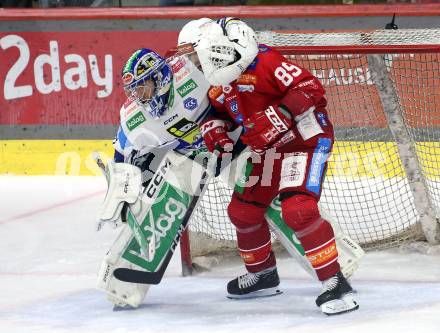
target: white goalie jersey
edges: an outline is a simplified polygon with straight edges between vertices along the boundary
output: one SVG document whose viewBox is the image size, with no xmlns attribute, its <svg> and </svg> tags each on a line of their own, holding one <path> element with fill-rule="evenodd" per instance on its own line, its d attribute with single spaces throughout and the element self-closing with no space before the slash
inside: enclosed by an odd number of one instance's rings
<svg viewBox="0 0 440 333">
<path fill-rule="evenodd" d="M 162 207 L 162 199 L 153 199 L 154 193 L 159 192 L 161 183 L 151 182 L 140 195 L 141 177 L 139 168 L 131 163 L 136 159 L 153 152 L 156 153 L 157 149 L 165 151 L 161 167 L 153 171 L 152 178 L 156 173 L 164 179 L 165 166 L 167 170 L 167 180 L 171 186 L 186 193 L 191 193 L 191 179 L 188 175 L 195 173 L 193 178 L 201 177 L 202 168 L 186 158 L 179 159 L 176 153 L 186 154 L 199 151 L 204 145 L 199 129 L 199 124 L 211 110 L 207 94 L 210 86 L 203 73 L 184 55 L 170 59 L 168 64 L 173 74 L 166 110 L 160 117 L 155 118 L 134 100 L 128 100 L 120 110 L 120 125 L 114 145 L 115 150 L 124 157 L 124 163 L 109 162 L 107 167 L 109 183 L 109 189 L 99 214 L 100 223 L 119 221 L 124 201 L 128 204 L 128 222 L 131 216 L 137 221 L 133 224 L 125 223 L 118 237 L 105 257 L 98 276 L 98 289 L 106 292 L 109 300 L 116 305 L 137 307 L 143 301 L 150 284 L 125 283 L 113 276 L 116 269 L 146 270 L 154 273 L 163 258 L 170 250 L 166 240 L 175 238 L 175 235 L 167 235 L 179 229 L 172 227 L 164 237 L 161 232 L 156 231 L 151 235 L 145 235 L 145 224 L 150 225 L 151 230 L 159 230 L 155 223 L 165 218 L 180 223 L 170 210 L 178 206 L 166 202 L 178 203 L 177 199 L 168 198 L 169 187 L 167 187 L 167 199 L 163 199 L 166 207 Z M 137 247 L 138 239 L 148 240 L 151 258 Z M 178 183 L 173 184 L 172 179 L 186 179 L 185 184 Z M 168 163 L 170 153 L 174 157 L 172 165 Z M 140 230 L 132 227 L 138 223 Z M 140 234 L 136 238 L 134 230 Z M 128 197 L 129 192 L 133 194 L 132 198 Z"/>
<path fill-rule="evenodd" d="M 168 100 L 168 110 L 158 119 L 152 118 L 144 108 L 129 98 L 120 111 L 120 125 L 114 145 L 115 150 L 123 155 L 126 162 L 132 151 L 136 149 L 138 157 L 156 148 L 163 148 L 176 151 L 183 154 L 200 149 L 203 144 L 203 140 L 198 125 L 210 111 L 210 106 L 207 94 L 210 85 L 205 78 L 202 72 L 189 60 L 187 56 L 183 55 L 171 59 L 169 63 L 173 73 L 173 81 Z"/>
</svg>

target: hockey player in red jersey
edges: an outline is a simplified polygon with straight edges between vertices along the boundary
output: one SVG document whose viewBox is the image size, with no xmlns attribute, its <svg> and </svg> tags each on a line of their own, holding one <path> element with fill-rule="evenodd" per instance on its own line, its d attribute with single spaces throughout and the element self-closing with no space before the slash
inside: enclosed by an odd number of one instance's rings
<svg viewBox="0 0 440 333">
<path fill-rule="evenodd" d="M 273 199 L 279 195 L 283 218 L 289 227 L 293 229 L 300 240 L 307 257 L 323 285 L 323 289 L 316 302 L 323 312 L 330 315 L 355 310 L 359 307 L 352 294 L 352 289 L 340 270 L 334 234 L 331 224 L 320 216 L 318 206 L 329 155 L 332 149 L 334 138 L 333 126 L 327 115 L 325 92 L 318 79 L 305 69 L 289 61 L 278 52 L 265 45 L 259 45 L 251 62 L 242 61 L 250 58 L 248 53 L 245 57 L 246 47 L 240 41 L 225 38 L 221 24 L 207 24 L 195 48 L 205 75 L 212 85 L 208 95 L 217 112 L 201 124 L 201 131 L 209 150 L 228 151 L 234 142 L 228 137 L 228 132 L 240 125 L 243 129 L 240 139 L 252 149 L 253 155 L 249 158 L 245 176 L 248 182 L 242 186 L 236 186 L 228 210 L 229 217 L 236 228 L 239 251 L 248 272 L 228 283 L 228 293 L 231 298 L 268 295 L 277 293 L 279 281 L 274 253 L 271 248 L 271 236 L 264 214 Z M 248 43 L 257 45 L 254 36 L 248 31 L 249 38 Z"/>
</svg>

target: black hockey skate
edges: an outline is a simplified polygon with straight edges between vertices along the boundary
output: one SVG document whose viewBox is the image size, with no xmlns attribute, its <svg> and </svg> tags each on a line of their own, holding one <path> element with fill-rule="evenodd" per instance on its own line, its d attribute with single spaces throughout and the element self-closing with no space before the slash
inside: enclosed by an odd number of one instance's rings
<svg viewBox="0 0 440 333">
<path fill-rule="evenodd" d="M 269 268 L 257 273 L 247 273 L 236 278 L 228 283 L 227 288 L 228 293 L 227 297 L 233 299 L 253 298 L 273 296 L 283 293 L 279 290 L 278 286 L 280 282 L 276 268 Z"/>
<path fill-rule="evenodd" d="M 341 314 L 347 312 L 356 310 L 360 307 L 353 298 L 353 290 L 352 288 L 341 272 L 338 273 L 325 281 L 323 281 L 323 286 L 322 293 L 318 297 L 315 302 L 321 309 L 324 314 L 329 315 Z"/>
</svg>

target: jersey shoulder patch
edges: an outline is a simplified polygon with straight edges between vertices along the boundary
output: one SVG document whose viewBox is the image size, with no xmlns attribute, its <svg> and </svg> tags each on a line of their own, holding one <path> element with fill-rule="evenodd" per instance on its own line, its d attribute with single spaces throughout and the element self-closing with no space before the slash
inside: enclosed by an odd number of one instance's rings
<svg viewBox="0 0 440 333">
<path fill-rule="evenodd" d="M 173 74 L 173 81 L 175 86 L 177 86 L 181 84 L 193 71 L 194 70 L 192 64 L 189 59 L 185 56 L 181 56 L 174 58 L 170 63 L 170 64 Z"/>
<path fill-rule="evenodd" d="M 121 121 L 130 117 L 139 107 L 139 105 L 133 100 L 129 98 L 128 98 L 123 105 L 120 110 L 120 117 Z"/>
<path fill-rule="evenodd" d="M 212 100 L 217 100 L 219 102 L 221 102 L 216 99 L 218 99 L 223 93 L 223 91 L 221 86 L 214 86 L 209 89 L 208 94 L 209 98 Z"/>
<path fill-rule="evenodd" d="M 258 81 L 257 79 L 257 75 L 254 74 L 244 73 L 240 75 L 236 81 L 238 83 L 236 84 L 247 85 L 251 84 L 256 85 Z"/>
<path fill-rule="evenodd" d="M 173 74 L 174 74 L 178 73 L 181 69 L 185 67 L 186 61 L 186 60 L 184 57 L 180 56 L 181 57 L 176 57 L 171 60 L 169 64 L 170 64 Z"/>
</svg>

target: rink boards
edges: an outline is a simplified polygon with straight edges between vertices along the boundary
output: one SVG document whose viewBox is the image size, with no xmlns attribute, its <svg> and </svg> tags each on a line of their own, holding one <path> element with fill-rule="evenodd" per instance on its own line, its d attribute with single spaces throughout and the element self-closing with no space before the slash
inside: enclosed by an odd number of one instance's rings
<svg viewBox="0 0 440 333">
<path fill-rule="evenodd" d="M 92 157 L 92 152 L 99 151 L 105 159 L 113 156 L 113 148 L 110 140 L 0 140 L 0 174 L 31 175 L 101 175 L 100 171 L 95 164 Z M 383 178 L 404 177 L 404 171 L 398 155 L 398 149 L 395 143 L 387 142 L 337 141 L 330 159 L 331 163 L 327 173 L 327 177 L 338 176 L 357 177 L 362 178 L 366 177 L 371 178 L 379 177 Z M 430 180 L 440 180 L 439 168 L 440 162 L 440 142 L 418 142 L 417 147 L 418 155 L 424 170 Z"/>
</svg>

